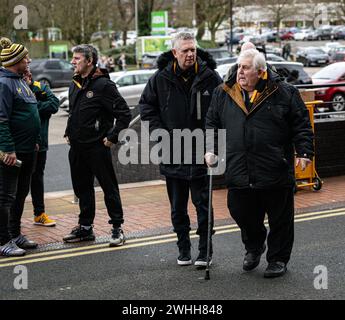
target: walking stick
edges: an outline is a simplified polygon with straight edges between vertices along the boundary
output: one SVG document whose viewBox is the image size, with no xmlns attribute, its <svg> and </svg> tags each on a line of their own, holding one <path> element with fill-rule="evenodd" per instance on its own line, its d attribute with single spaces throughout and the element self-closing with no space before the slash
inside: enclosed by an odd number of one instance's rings
<svg viewBox="0 0 345 320">
<path fill-rule="evenodd" d="M 207 244 L 207 261 L 205 275 L 205 280 L 210 280 L 210 273 L 209 269 L 210 265 L 209 266 L 210 260 L 211 238 L 212 232 L 212 222 L 213 218 L 212 205 L 212 199 L 213 179 L 213 170 L 210 166 L 209 171 L 209 195 L 208 214 L 208 225 Z"/>
</svg>

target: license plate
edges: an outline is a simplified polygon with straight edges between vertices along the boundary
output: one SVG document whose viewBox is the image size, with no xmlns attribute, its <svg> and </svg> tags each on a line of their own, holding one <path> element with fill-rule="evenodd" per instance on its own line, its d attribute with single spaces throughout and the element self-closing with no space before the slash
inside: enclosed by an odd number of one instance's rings
<svg viewBox="0 0 345 320">
<path fill-rule="evenodd" d="M 325 63 L 327 61 L 323 60 L 320 60 L 317 62 L 321 63 Z"/>
</svg>

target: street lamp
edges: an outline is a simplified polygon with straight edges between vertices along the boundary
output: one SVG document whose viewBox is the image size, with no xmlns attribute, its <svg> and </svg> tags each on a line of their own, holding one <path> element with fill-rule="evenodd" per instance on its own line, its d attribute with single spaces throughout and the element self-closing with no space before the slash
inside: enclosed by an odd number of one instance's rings
<svg viewBox="0 0 345 320">
<path fill-rule="evenodd" d="M 229 4 L 230 10 L 230 53 L 232 57 L 233 54 L 233 0 L 230 0 L 230 6 Z"/>
<path fill-rule="evenodd" d="M 137 38 L 139 36 L 138 23 L 138 0 L 135 0 L 135 29 L 137 34 Z"/>
</svg>

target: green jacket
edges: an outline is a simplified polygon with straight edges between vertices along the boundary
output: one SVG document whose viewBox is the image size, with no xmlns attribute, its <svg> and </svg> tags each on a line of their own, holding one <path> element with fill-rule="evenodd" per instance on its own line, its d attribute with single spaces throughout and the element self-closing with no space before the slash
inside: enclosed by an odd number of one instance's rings
<svg viewBox="0 0 345 320">
<path fill-rule="evenodd" d="M 59 102 L 58 98 L 54 95 L 47 85 L 35 81 L 30 87 L 35 95 L 38 102 L 38 105 L 37 105 L 41 123 L 40 137 L 41 139 L 39 151 L 42 152 L 48 150 L 48 136 L 49 122 L 51 115 L 57 113 L 59 108 Z"/>
<path fill-rule="evenodd" d="M 36 99 L 34 94 L 23 80 L 20 75 L 14 73 L 4 68 L 0 68 L 0 150 L 4 152 L 12 152 L 27 153 L 34 152 L 36 144 L 40 142 L 39 131 L 40 133 L 40 122 Z"/>
</svg>

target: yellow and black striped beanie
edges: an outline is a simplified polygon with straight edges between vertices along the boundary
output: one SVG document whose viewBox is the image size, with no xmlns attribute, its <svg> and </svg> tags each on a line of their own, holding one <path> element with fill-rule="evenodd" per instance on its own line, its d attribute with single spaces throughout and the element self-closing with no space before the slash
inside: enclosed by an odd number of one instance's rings
<svg viewBox="0 0 345 320">
<path fill-rule="evenodd" d="M 28 53 L 28 51 L 23 45 L 12 43 L 9 39 L 5 38 L 1 38 L 0 41 L 0 47 L 2 48 L 0 56 L 0 59 L 3 67 L 10 67 L 16 64 L 22 60 Z"/>
</svg>

